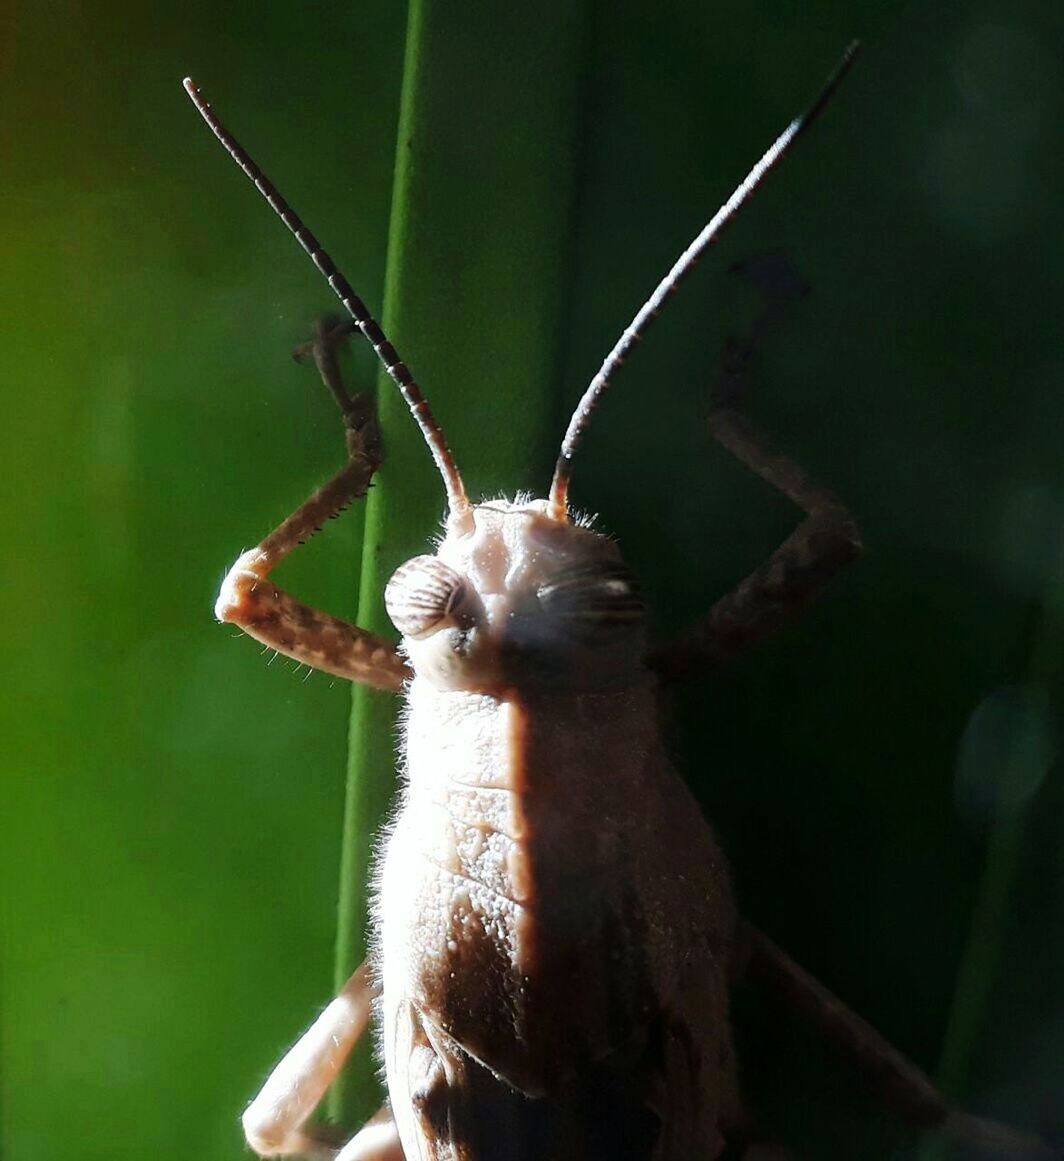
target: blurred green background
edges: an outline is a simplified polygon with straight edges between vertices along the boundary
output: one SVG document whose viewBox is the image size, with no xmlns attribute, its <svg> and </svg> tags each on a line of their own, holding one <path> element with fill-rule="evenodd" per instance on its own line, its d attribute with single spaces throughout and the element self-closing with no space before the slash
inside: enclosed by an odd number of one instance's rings
<svg viewBox="0 0 1064 1161">
<path fill-rule="evenodd" d="M 1064 357 L 1061 352 L 1064 18 L 1056 0 L 928 0 L 914 3 L 550 4 L 526 15 L 501 5 L 422 2 L 420 52 L 404 60 L 406 8 L 377 1 L 356 5 L 52 3 L 0 5 L 3 373 L 3 590 L 9 614 L 0 809 L 0 1147 L 4 1161 L 243 1156 L 237 1116 L 270 1066 L 332 992 L 342 878 L 341 960 L 351 951 L 352 859 L 340 875 L 350 694 L 343 683 L 295 674 L 210 618 L 223 570 L 340 463 L 339 425 L 314 375 L 287 358 L 331 295 L 199 122 L 179 86 L 190 72 L 338 259 L 372 310 L 386 310 L 476 492 L 542 489 L 570 406 L 645 293 L 859 34 L 866 51 L 834 105 L 670 308 L 604 403 L 578 462 L 573 499 L 619 536 L 666 629 L 682 626 L 770 552 L 795 523 L 794 511 L 710 444 L 701 416 L 725 336 L 750 322 L 755 297 L 727 268 L 750 255 L 782 250 L 812 289 L 762 348 L 751 410 L 778 442 L 846 499 L 863 529 L 868 554 L 798 629 L 682 695 L 669 726 L 681 764 L 722 834 L 747 914 L 975 1110 L 1064 1134 L 1064 778 L 1055 757 L 1062 694 Z M 745 993 L 739 1001 L 745 1075 L 767 1122 L 804 1157 L 909 1157 L 928 1150 L 879 1115 L 815 1045 Z M 393 553 L 430 535 L 442 510 L 407 419 L 384 397 L 389 464 L 373 497 L 368 577 Z M 352 512 L 284 568 L 286 587 L 336 613 L 380 618 L 378 593 L 358 590 L 363 514 Z M 389 784 L 386 703 L 363 699 L 353 734 L 372 718 L 376 786 Z M 401 91 L 408 118 L 406 186 L 392 213 Z M 351 378 L 371 382 L 373 363 L 356 349 Z"/>
</svg>

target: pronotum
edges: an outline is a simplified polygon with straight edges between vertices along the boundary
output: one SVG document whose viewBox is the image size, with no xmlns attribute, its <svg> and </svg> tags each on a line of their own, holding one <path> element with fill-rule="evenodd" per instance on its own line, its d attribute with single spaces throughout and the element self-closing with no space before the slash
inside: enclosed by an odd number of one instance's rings
<svg viewBox="0 0 1064 1161">
<path fill-rule="evenodd" d="M 655 710 L 660 682 L 719 663 L 802 607 L 860 550 L 856 527 L 842 503 L 764 441 L 737 407 L 745 355 L 741 344 L 730 349 L 710 411 L 710 432 L 723 447 L 794 502 L 806 518 L 769 560 L 676 641 L 651 649 L 638 589 L 615 544 L 571 513 L 568 497 L 573 458 L 590 415 L 612 378 L 684 276 L 829 100 L 856 54 L 853 45 L 809 111 L 792 122 L 669 271 L 610 352 L 571 416 L 547 498 L 472 503 L 439 425 L 408 368 L 317 240 L 187 80 L 184 86 L 207 123 L 325 275 L 353 322 L 322 321 L 306 348 L 342 410 L 348 456 L 345 466 L 228 572 L 215 613 L 275 650 L 332 674 L 403 693 L 403 798 L 383 848 L 375 911 L 380 924 L 373 953 L 276 1068 L 243 1116 L 247 1140 L 258 1154 L 387 1161 L 568 1159 L 627 1161 L 787 1156 L 764 1139 L 740 1098 L 728 1008 L 730 983 L 742 973 L 761 979 L 825 1034 L 904 1118 L 1012 1156 L 1055 1156 L 1042 1142 L 951 1109 L 924 1075 L 737 913 L 726 862 L 693 799 L 665 756 Z M 356 328 L 368 340 L 420 426 L 444 483 L 448 509 L 442 541 L 397 569 L 383 594 L 400 646 L 299 602 L 270 581 L 270 572 L 293 548 L 368 487 L 381 456 L 371 404 L 343 387 L 335 348 Z M 310 1119 L 367 1024 L 378 1003 L 389 1103 L 352 1137 Z"/>
</svg>

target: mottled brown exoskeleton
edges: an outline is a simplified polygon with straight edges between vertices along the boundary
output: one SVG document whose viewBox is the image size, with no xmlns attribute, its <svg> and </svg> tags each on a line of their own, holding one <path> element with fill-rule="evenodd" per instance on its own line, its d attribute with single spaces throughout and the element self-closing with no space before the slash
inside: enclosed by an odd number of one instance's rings
<svg viewBox="0 0 1064 1161">
<path fill-rule="evenodd" d="M 669 272 L 610 353 L 573 414 L 547 498 L 471 504 L 443 436 L 408 369 L 326 253 L 247 154 L 215 118 L 190 81 L 185 87 L 212 129 L 306 249 L 354 320 L 352 324 L 322 323 L 307 349 L 342 408 L 349 452 L 346 466 L 257 547 L 242 554 L 224 581 L 215 612 L 268 646 L 323 671 L 402 693 L 405 786 L 383 853 L 376 900 L 376 950 L 275 1070 L 243 1116 L 248 1141 L 258 1154 L 389 1161 L 709 1161 L 720 1156 L 779 1157 L 783 1152 L 758 1140 L 739 1098 L 729 1013 L 730 984 L 743 973 L 765 980 L 826 1033 L 911 1122 L 984 1142 L 1012 1155 L 1053 1155 L 1037 1141 L 950 1110 L 925 1076 L 738 915 L 726 863 L 691 794 L 666 757 L 655 713 L 661 681 L 705 669 L 771 631 L 818 592 L 860 549 L 855 526 L 839 501 L 766 443 L 734 406 L 748 348 L 732 344 L 709 417 L 712 434 L 726 449 L 804 510 L 806 519 L 770 559 L 677 641 L 653 650 L 646 641 L 644 608 L 615 543 L 569 513 L 568 492 L 572 457 L 591 412 L 615 372 L 681 279 L 828 100 L 853 57 L 852 48 L 810 111 L 792 123 Z M 446 485 L 449 515 L 437 550 L 402 564 L 386 587 L 385 601 L 401 646 L 303 605 L 274 585 L 269 572 L 297 544 L 367 488 L 380 459 L 375 427 L 366 399 L 347 394 L 336 366 L 336 343 L 356 327 L 369 340 L 420 425 Z M 389 1105 L 346 1142 L 309 1118 L 367 1024 L 378 996 Z"/>
</svg>

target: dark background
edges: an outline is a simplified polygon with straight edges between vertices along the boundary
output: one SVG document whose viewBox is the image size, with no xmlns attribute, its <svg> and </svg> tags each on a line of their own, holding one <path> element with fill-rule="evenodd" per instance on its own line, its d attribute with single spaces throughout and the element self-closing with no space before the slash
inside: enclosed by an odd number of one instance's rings
<svg viewBox="0 0 1064 1161">
<path fill-rule="evenodd" d="M 970 1107 L 1059 1134 L 1064 1083 L 1064 780 L 1053 758 L 1061 700 L 1064 369 L 1059 336 L 1064 18 L 1049 0 L 727 6 L 686 3 L 545 6 L 540 21 L 426 0 L 426 126 L 443 117 L 406 209 L 428 281 L 516 287 L 452 314 L 393 304 L 405 354 L 431 396 L 475 492 L 541 488 L 574 398 L 659 276 L 859 34 L 866 51 L 833 106 L 676 300 L 604 402 L 579 459 L 572 497 L 617 534 L 666 628 L 681 626 L 770 552 L 796 522 L 793 510 L 711 444 L 701 418 L 725 334 L 748 325 L 756 300 L 729 265 L 767 250 L 784 252 L 812 289 L 762 347 L 751 411 L 776 440 L 846 500 L 862 527 L 868 554 L 797 630 L 683 695 L 671 727 L 680 761 L 730 851 L 745 911 Z M 400 4 L 76 5 L 1 6 L 3 572 L 9 673 L 0 723 L 0 1149 L 5 1161 L 241 1156 L 238 1114 L 274 1060 L 332 992 L 350 694 L 340 681 L 296 675 L 210 620 L 223 569 L 337 465 L 341 447 L 329 400 L 287 355 L 330 294 L 199 123 L 179 87 L 190 71 L 334 253 L 373 310 L 382 304 L 407 15 Z M 747 994 L 740 1000 L 747 1076 L 769 1123 L 806 1158 L 931 1156 L 879 1116 L 820 1050 Z M 355 615 L 361 517 L 354 513 L 285 569 L 285 584 L 313 604 Z M 502 162 L 535 171 L 544 132 L 552 143 L 539 184 L 490 180 Z M 423 542 L 440 515 L 439 499 L 403 527 Z M 494 373 L 452 368 L 475 345 Z M 373 366 L 356 351 L 351 373 L 368 382 Z M 501 472 L 498 427 L 517 467 Z M 378 492 L 402 492 L 394 469 Z M 545 329 L 513 336 L 527 316 Z"/>
</svg>

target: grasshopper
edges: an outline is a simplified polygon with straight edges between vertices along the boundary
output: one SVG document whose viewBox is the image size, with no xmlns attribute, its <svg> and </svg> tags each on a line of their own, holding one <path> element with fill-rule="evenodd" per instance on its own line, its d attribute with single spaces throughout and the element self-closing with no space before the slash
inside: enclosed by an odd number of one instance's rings
<svg viewBox="0 0 1064 1161">
<path fill-rule="evenodd" d="M 861 549 L 855 523 L 840 500 L 769 446 L 734 404 L 750 348 L 732 345 L 709 420 L 716 441 L 804 511 L 804 521 L 768 560 L 679 639 L 659 649 L 648 645 L 644 605 L 615 543 L 571 513 L 568 496 L 574 456 L 592 412 L 617 371 L 685 275 L 828 102 L 856 54 L 852 45 L 810 110 L 791 123 L 673 266 L 610 352 L 571 416 L 547 498 L 471 503 L 445 438 L 409 369 L 320 244 L 188 80 L 184 86 L 209 126 L 305 249 L 354 321 L 323 320 L 306 349 L 340 406 L 348 451 L 346 466 L 228 571 L 215 615 L 307 666 L 404 695 L 404 786 L 398 811 L 383 845 L 375 908 L 379 928 L 373 953 L 276 1068 L 242 1117 L 248 1143 L 261 1156 L 294 1154 L 348 1161 L 530 1161 L 534 1158 L 633 1161 L 787 1156 L 760 1136 L 741 1100 L 729 1014 L 730 985 L 743 973 L 763 980 L 824 1032 L 909 1121 L 1015 1156 L 1055 1156 L 1041 1141 L 951 1109 L 925 1075 L 739 915 L 724 855 L 662 744 L 656 709 L 661 683 L 704 670 L 771 632 L 814 597 Z M 355 328 L 368 340 L 423 431 L 447 492 L 446 532 L 435 550 L 402 564 L 383 594 L 401 645 L 302 604 L 271 582 L 270 572 L 293 548 L 368 488 L 382 455 L 370 403 L 344 388 L 336 347 Z M 389 1104 L 349 1139 L 310 1118 L 378 1006 Z"/>
</svg>

